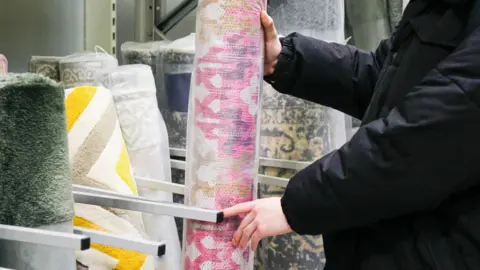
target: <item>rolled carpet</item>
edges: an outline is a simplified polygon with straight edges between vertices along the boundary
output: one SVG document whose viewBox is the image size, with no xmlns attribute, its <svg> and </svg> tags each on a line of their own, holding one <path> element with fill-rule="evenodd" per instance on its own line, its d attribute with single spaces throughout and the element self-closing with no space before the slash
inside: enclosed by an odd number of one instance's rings
<svg viewBox="0 0 480 270">
<path fill-rule="evenodd" d="M 0 54 L 0 75 L 5 74 L 8 72 L 8 63 L 7 59 L 4 55 Z"/>
<path fill-rule="evenodd" d="M 168 108 L 162 108 L 162 113 L 166 121 L 169 138 L 170 147 L 182 149 L 186 149 L 186 134 L 188 110 L 188 105 L 190 89 L 191 76 L 193 69 L 193 65 L 195 53 L 195 33 L 174 41 L 166 47 L 165 51 L 162 55 L 162 68 L 164 75 L 164 87 L 166 92 L 168 103 Z"/>
<path fill-rule="evenodd" d="M 69 168 L 67 136 L 65 119 L 64 91 L 61 85 L 51 80 L 36 74 L 7 74 L 0 77 L 0 224 L 39 228 L 48 230 L 64 232 L 73 232 L 72 221 L 74 211 L 73 207 L 72 184 Z M 74 269 L 75 263 L 74 251 L 25 243 L 7 241 L 3 240 L 0 244 L 0 266 L 16 269 Z"/>
<path fill-rule="evenodd" d="M 195 34 L 191 34 L 187 36 L 176 40 L 169 44 L 162 55 L 161 66 L 163 73 L 164 88 L 167 96 L 168 108 L 161 108 L 167 127 L 170 148 L 186 149 L 186 136 L 188 112 L 188 103 L 190 91 L 190 85 L 195 53 Z M 179 184 L 185 184 L 184 180 L 185 170 L 172 169 L 172 182 Z M 181 240 L 183 239 L 183 219 L 176 218 L 177 227 Z M 173 198 L 175 203 L 184 203 L 184 196 L 174 194 Z"/>
<path fill-rule="evenodd" d="M 151 68 L 147 65 L 137 64 L 120 66 L 102 75 L 99 80 L 112 92 L 121 127 L 133 168 L 134 176 L 144 177 L 159 181 L 171 182 L 171 171 L 167 129 L 164 121 L 157 106 L 155 83 Z M 168 248 L 168 255 L 158 260 L 158 268 L 172 270 L 179 269 L 181 257 L 180 243 L 174 218 L 170 216 L 158 215 L 143 213 L 143 220 L 147 234 L 152 240 L 165 242 Z M 139 195 L 154 200 L 172 202 L 172 193 L 146 188 L 139 188 Z"/>
<path fill-rule="evenodd" d="M 185 170 L 183 169 L 178 169 L 172 168 L 171 170 L 171 174 L 172 182 L 178 184 L 185 185 Z M 176 226 L 177 226 L 177 230 L 180 240 L 181 246 L 183 243 L 183 233 L 184 219 L 182 218 L 175 218 Z M 184 195 L 177 194 L 173 194 L 173 202 L 175 203 L 184 204 Z"/>
<path fill-rule="evenodd" d="M 220 210 L 242 202 L 251 201 L 256 197 L 258 163 L 257 148 L 259 101 L 263 77 L 263 36 L 259 17 L 266 4 L 264 0 L 241 0 L 239 1 L 199 1 L 197 12 L 197 27 L 195 64 L 191 86 L 187 132 L 186 194 L 185 199 L 186 204 L 206 208 Z M 220 224 L 211 224 L 190 220 L 186 221 L 184 236 L 184 269 L 199 270 L 207 269 L 216 270 L 230 269 L 228 270 L 253 269 L 253 255 L 248 247 L 243 249 L 234 246 L 231 241 L 235 232 L 240 224 L 240 218 L 232 218 Z"/>
<path fill-rule="evenodd" d="M 87 52 L 82 52 L 80 53 L 76 53 L 62 58 L 59 63 L 60 74 L 60 78 L 66 88 L 70 88 L 82 86 L 90 86 L 94 84 L 99 74 L 107 70 L 117 67 L 118 63 L 117 59 L 107 53 Z"/>
<path fill-rule="evenodd" d="M 170 41 L 155 41 L 151 42 L 140 43 L 136 42 L 125 42 L 121 47 L 121 51 L 123 60 L 123 64 L 144 64 L 151 67 L 155 80 L 158 106 L 161 111 L 163 116 L 163 108 L 167 108 L 167 95 L 164 86 L 164 74 L 162 68 L 162 55 L 167 45 L 171 43 Z"/>
<path fill-rule="evenodd" d="M 312 162 L 345 143 L 347 136 L 345 120 L 345 115 L 335 110 L 294 97 L 278 93 L 269 85 L 265 83 L 262 95 L 261 128 L 260 135 L 260 156 L 265 158 L 285 160 Z M 280 34 L 286 35 L 293 31 L 313 37 L 338 43 L 344 43 L 344 6 L 343 1 L 331 0 L 307 0 L 303 1 L 285 1 L 270 12 Z M 260 244 L 256 254 L 256 269 L 266 270 L 275 269 L 320 270 L 326 264 L 322 236 L 301 236 L 294 233 L 266 238 Z M 259 197 L 282 196 L 285 188 L 261 184 L 259 190 Z M 296 171 L 268 167 L 261 168 L 260 172 L 270 176 L 290 178 Z M 296 21 L 292 18 L 301 18 Z"/>
<path fill-rule="evenodd" d="M 117 192 L 128 195 L 138 195 L 137 187 L 131 171 L 130 161 L 120 128 L 112 96 L 109 90 L 102 87 L 78 87 L 65 90 L 65 103 L 67 111 L 67 121 L 69 157 L 72 170 L 73 183 Z M 118 209 L 104 208 L 97 206 L 75 204 L 75 212 L 74 225 L 90 229 L 94 229 L 136 238 L 147 238 L 144 229 L 141 213 Z M 92 269 L 116 269 L 143 270 L 154 269 L 153 258 L 138 253 L 93 243 L 92 247 L 96 251 L 77 252 L 77 260 L 83 265 Z M 116 268 L 108 268 L 113 263 Z"/>
<path fill-rule="evenodd" d="M 60 77 L 59 62 L 63 57 L 49 56 L 32 56 L 29 64 L 28 71 L 31 73 L 36 73 L 42 75 L 58 82 L 60 81 Z"/>
<path fill-rule="evenodd" d="M 261 157 L 283 160 L 312 161 L 334 149 L 332 130 L 335 124 L 329 113 L 331 109 L 299 99 L 278 93 L 269 85 L 265 83 L 262 99 L 262 115 L 261 122 L 260 153 Z M 255 268 L 260 270 L 279 269 L 289 269 L 318 270 L 323 269 L 325 258 L 322 236 L 302 236 L 292 233 L 285 235 L 266 238 L 261 241 L 256 253 Z M 259 197 L 264 198 L 283 195 L 285 188 L 271 185 L 259 184 Z M 263 167 L 259 170 L 262 174 L 289 179 L 297 172 L 293 170 L 267 167 Z"/>
</svg>

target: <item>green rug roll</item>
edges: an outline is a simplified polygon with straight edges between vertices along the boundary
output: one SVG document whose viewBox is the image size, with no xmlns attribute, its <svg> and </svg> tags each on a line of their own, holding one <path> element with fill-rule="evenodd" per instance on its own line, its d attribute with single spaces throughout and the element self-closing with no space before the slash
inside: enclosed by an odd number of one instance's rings
<svg viewBox="0 0 480 270">
<path fill-rule="evenodd" d="M 64 99 L 64 90 L 61 85 L 45 77 L 34 74 L 8 74 L 0 77 L 0 223 L 26 227 L 32 227 L 65 232 L 72 232 L 72 221 L 74 214 L 72 188 L 69 166 L 66 121 Z M 73 251 L 42 247 L 28 244 L 10 243 L 6 241 L 0 241 L 0 265 L 18 269 L 71 269 L 70 265 L 74 266 L 74 256 Z"/>
</svg>

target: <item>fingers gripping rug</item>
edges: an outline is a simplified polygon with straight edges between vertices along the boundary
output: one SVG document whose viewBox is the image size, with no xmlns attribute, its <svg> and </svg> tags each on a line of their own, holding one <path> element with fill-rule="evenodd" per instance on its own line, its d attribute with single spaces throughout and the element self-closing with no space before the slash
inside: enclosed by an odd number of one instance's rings
<svg viewBox="0 0 480 270">
<path fill-rule="evenodd" d="M 265 6 L 264 0 L 204 0 L 199 2 L 197 12 L 196 51 L 193 76 L 191 85 L 187 134 L 186 204 L 211 209 L 222 209 L 241 202 L 250 201 L 255 197 L 256 176 L 258 167 L 257 146 L 257 116 L 259 109 L 259 98 L 262 85 L 263 71 L 263 35 L 260 24 L 260 12 Z M 239 224 L 239 219 L 232 219 L 217 225 L 188 220 L 185 225 L 184 250 L 184 269 L 195 270 L 253 269 L 253 257 L 249 248 L 239 249 L 231 244 L 232 237 Z"/>
<path fill-rule="evenodd" d="M 67 121 L 69 157 L 72 170 L 73 183 L 107 190 L 129 195 L 138 195 L 137 188 L 130 167 L 130 161 L 120 128 L 112 96 L 108 89 L 101 87 L 79 87 L 65 90 L 65 102 L 67 114 Z M 75 210 L 74 225 L 86 228 L 137 238 L 146 238 L 141 214 L 137 212 L 106 208 L 91 205 L 75 204 Z M 77 253 L 77 258 L 80 263 L 92 269 L 154 269 L 152 258 L 140 253 L 93 243 L 91 249 L 86 251 Z"/>
</svg>

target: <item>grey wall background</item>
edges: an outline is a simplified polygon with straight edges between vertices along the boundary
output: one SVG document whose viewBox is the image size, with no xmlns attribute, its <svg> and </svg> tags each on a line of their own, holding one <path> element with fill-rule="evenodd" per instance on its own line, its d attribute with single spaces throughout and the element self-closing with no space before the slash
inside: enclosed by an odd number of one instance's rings
<svg viewBox="0 0 480 270">
<path fill-rule="evenodd" d="M 80 0 L 0 0 L 0 53 L 5 55 L 9 61 L 9 71 L 16 72 L 26 72 L 28 69 L 28 62 L 32 55 L 43 55 L 47 56 L 64 55 L 83 50 L 84 44 L 84 1 Z"/>
</svg>

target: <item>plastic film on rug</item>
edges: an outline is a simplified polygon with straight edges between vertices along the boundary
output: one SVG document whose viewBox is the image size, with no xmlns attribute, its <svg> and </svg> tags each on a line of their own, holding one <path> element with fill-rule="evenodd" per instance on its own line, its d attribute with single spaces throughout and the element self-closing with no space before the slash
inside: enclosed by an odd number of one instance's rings
<svg viewBox="0 0 480 270">
<path fill-rule="evenodd" d="M 162 55 L 165 51 L 167 45 L 171 43 L 171 41 L 153 41 L 151 42 L 146 42 L 142 43 L 134 42 L 125 42 L 121 47 L 121 51 L 123 64 L 144 64 L 151 67 L 155 80 L 157 95 L 157 100 L 158 106 L 165 120 L 166 115 L 163 115 L 168 106 L 167 95 L 164 86 L 164 76 L 162 67 Z"/>
<path fill-rule="evenodd" d="M 166 94 L 168 108 L 162 108 L 162 113 L 166 121 L 169 137 L 170 147 L 182 149 L 186 149 L 186 132 L 187 126 L 188 104 L 190 89 L 191 78 L 193 67 L 195 52 L 195 34 L 191 34 L 183 38 L 174 41 L 166 47 L 165 51 L 162 55 L 161 65 L 163 76 L 164 87 Z"/>
<path fill-rule="evenodd" d="M 146 65 L 139 64 L 121 66 L 101 76 L 99 82 L 106 86 L 112 93 L 120 124 L 132 165 L 134 177 L 143 177 L 158 181 L 171 182 L 170 167 L 170 157 L 166 125 L 157 106 L 155 83 L 151 68 Z M 173 217 L 143 213 L 143 219 L 146 232 L 151 240 L 165 242 L 168 248 L 168 255 L 158 259 L 157 269 L 166 269 L 173 270 L 178 269 L 181 261 L 181 252 L 179 238 L 176 225 Z M 146 188 L 138 188 L 139 195 L 157 201 L 167 201 L 172 202 L 172 193 Z"/>
<path fill-rule="evenodd" d="M 101 52 L 82 52 L 70 55 L 63 58 L 59 61 L 60 78 L 66 88 L 72 88 L 82 86 L 94 86 L 97 77 L 106 70 L 112 69 L 118 66 L 118 60 L 111 55 Z"/>
<path fill-rule="evenodd" d="M 219 210 L 239 203 L 253 200 L 256 196 L 258 161 L 257 153 L 258 137 L 257 119 L 263 78 L 263 34 L 261 28 L 259 15 L 265 4 L 260 0 L 234 0 L 230 1 L 200 1 L 197 10 L 196 53 L 190 95 L 187 137 L 186 205 Z M 225 221 L 219 225 L 187 220 L 185 226 L 183 268 L 190 270 L 201 269 L 224 270 L 253 269 L 253 256 L 249 248 L 241 249 L 233 246 L 231 242 L 234 233 L 239 226 L 240 218 Z"/>
<path fill-rule="evenodd" d="M 277 92 L 269 84 L 265 83 L 262 98 L 260 149 L 260 156 L 265 158 L 311 162 L 340 147 L 346 142 L 347 136 L 346 118 L 344 114 L 330 108 Z M 294 1 L 288 0 L 269 7 L 269 13 L 273 19 L 279 33 L 285 36 L 292 32 L 296 32 L 319 39 L 340 43 L 344 43 L 344 8 L 343 1 L 330 0 L 310 1 Z M 257 250 L 255 260 L 255 268 L 263 270 L 284 269 L 313 270 L 323 269 L 325 262 L 325 257 L 322 236 L 301 236 L 294 233 L 285 235 L 266 238 L 262 240 Z M 260 173 L 271 176 L 290 179 L 297 171 L 270 167 L 262 167 Z M 259 196 L 263 198 L 283 195 L 285 189 L 281 187 L 259 184 Z"/>
</svg>

